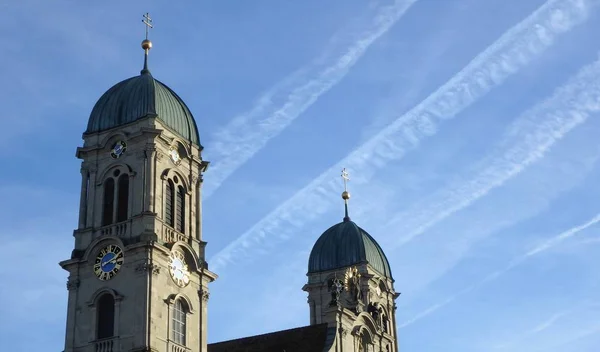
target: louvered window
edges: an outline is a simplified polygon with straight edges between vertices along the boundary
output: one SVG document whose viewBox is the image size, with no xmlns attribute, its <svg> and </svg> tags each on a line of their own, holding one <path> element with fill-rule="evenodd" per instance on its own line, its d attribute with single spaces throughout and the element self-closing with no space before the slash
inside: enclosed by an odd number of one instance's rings
<svg viewBox="0 0 600 352">
<path fill-rule="evenodd" d="M 109 178 L 104 182 L 103 207 L 102 222 L 102 226 L 112 224 L 113 222 L 114 198 L 114 192 L 115 184 L 114 179 Z"/>
<path fill-rule="evenodd" d="M 99 298 L 98 303 L 96 308 L 97 316 L 97 339 L 102 339 L 112 337 L 114 336 L 114 331 L 115 305 L 114 299 L 112 295 L 107 293 L 103 295 Z"/>
<path fill-rule="evenodd" d="M 165 219 L 167 224 L 172 227 L 174 226 L 174 188 L 173 184 L 169 179 L 169 181 L 166 186 L 165 201 Z"/>
<path fill-rule="evenodd" d="M 119 177 L 118 184 L 118 192 L 117 199 L 118 197 L 117 210 L 117 222 L 125 221 L 128 217 L 128 206 L 129 184 L 129 176 L 126 174 L 124 174 Z"/>
<path fill-rule="evenodd" d="M 183 187 L 179 185 L 177 195 L 177 219 L 176 228 L 179 232 L 184 233 L 185 233 L 185 192 Z"/>
</svg>

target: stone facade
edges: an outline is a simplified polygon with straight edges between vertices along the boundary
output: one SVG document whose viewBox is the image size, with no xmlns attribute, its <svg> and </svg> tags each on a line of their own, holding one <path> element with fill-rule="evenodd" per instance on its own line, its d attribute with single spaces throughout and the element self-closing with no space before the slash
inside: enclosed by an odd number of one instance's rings
<svg viewBox="0 0 600 352">
<path fill-rule="evenodd" d="M 109 352 L 113 351 L 206 352 L 208 284 L 217 278 L 209 271 L 204 254 L 205 243 L 202 239 L 201 206 L 202 174 L 209 164 L 202 160 L 200 147 L 181 139 L 157 118 L 148 117 L 118 128 L 84 136 L 84 146 L 77 149 L 77 157 L 82 159 L 82 175 L 79 226 L 74 232 L 75 242 L 71 258 L 59 264 L 70 273 L 67 285 L 69 291 L 65 352 Z M 104 195 L 104 183 L 108 177 L 129 176 L 126 220 L 103 225 L 103 215 L 106 211 Z M 95 274 L 93 268 L 98 252 L 108 244 L 114 244 L 123 249 L 124 260 L 119 272 L 109 280 L 100 280 Z M 165 221 L 165 194 L 168 181 L 184 188 L 183 227 L 177 230 Z M 114 299 L 114 334 L 110 338 L 98 339 L 98 297 L 109 293 Z M 178 299 L 186 303 L 186 344 L 177 344 L 171 339 L 173 305 Z M 183 253 L 190 273 L 189 282 L 185 287 L 178 286 L 170 275 L 169 255 L 175 250 Z M 111 157 L 111 149 L 118 140 L 126 143 L 126 151 L 118 158 Z M 177 150 L 180 160 L 171 159 L 171 150 Z"/>
<path fill-rule="evenodd" d="M 395 300 L 399 295 L 394 289 L 392 280 L 379 273 L 368 263 L 361 263 L 356 265 L 329 271 L 309 274 L 307 283 L 302 289 L 308 293 L 308 300 L 311 325 L 326 323 L 331 327 L 335 327 L 337 333 L 334 344 L 330 351 L 398 352 L 395 316 L 396 305 Z"/>
</svg>

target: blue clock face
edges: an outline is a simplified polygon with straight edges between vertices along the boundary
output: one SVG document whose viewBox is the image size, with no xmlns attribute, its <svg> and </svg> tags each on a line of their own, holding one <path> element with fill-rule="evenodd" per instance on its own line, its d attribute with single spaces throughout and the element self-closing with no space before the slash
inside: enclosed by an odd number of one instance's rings
<svg viewBox="0 0 600 352">
<path fill-rule="evenodd" d="M 125 151 L 126 151 L 127 147 L 126 143 L 123 141 L 117 141 L 113 146 L 111 150 L 111 157 L 116 159 L 122 156 Z"/>
<path fill-rule="evenodd" d="M 124 260 L 124 255 L 122 250 L 119 246 L 111 244 L 101 249 L 96 258 L 93 270 L 96 276 L 101 280 L 108 280 L 114 277 L 120 270 Z"/>
</svg>

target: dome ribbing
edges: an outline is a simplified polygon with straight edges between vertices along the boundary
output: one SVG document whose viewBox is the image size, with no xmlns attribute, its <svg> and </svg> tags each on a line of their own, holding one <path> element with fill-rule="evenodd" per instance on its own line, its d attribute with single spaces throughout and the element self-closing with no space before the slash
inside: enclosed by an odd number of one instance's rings
<svg viewBox="0 0 600 352">
<path fill-rule="evenodd" d="M 392 276 L 388 260 L 380 246 L 367 232 L 351 221 L 347 220 L 331 227 L 322 234 L 314 245 L 309 258 L 308 273 L 313 273 L 320 272 L 342 268 L 361 263 L 368 263 L 381 274 L 386 277 L 392 279 Z"/>
<path fill-rule="evenodd" d="M 124 125 L 146 117 L 156 117 L 181 136 L 194 144 L 200 146 L 198 129 L 192 114 L 184 102 L 176 93 L 163 83 L 153 78 L 149 71 L 144 71 L 141 75 L 129 78 L 116 84 L 103 94 L 94 107 L 89 118 L 86 134 L 100 132 Z"/>
</svg>

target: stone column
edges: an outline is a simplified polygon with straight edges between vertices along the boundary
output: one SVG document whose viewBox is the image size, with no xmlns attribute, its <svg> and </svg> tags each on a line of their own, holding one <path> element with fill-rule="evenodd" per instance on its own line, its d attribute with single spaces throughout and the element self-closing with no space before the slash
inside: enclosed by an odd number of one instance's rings
<svg viewBox="0 0 600 352">
<path fill-rule="evenodd" d="M 158 161 L 162 158 L 162 154 L 159 156 L 154 145 L 150 145 L 145 148 L 146 156 L 146 183 L 144 188 L 146 196 L 146 199 L 144 207 L 144 211 L 149 212 L 155 212 L 155 201 L 154 199 L 155 195 L 156 181 L 155 172 L 157 168 Z"/>
<path fill-rule="evenodd" d="M 89 173 L 87 169 L 83 168 L 80 170 L 82 177 L 81 187 L 80 194 L 80 201 L 79 220 L 79 224 L 77 228 L 82 229 L 86 227 L 87 215 L 87 205 L 88 185 Z"/>
<path fill-rule="evenodd" d="M 80 283 L 79 278 L 71 274 L 67 282 L 68 297 L 67 312 L 67 322 L 65 338 L 65 348 L 64 352 L 72 352 L 74 348 L 74 340 L 76 336 L 77 323 L 77 312 L 78 290 Z"/>
<path fill-rule="evenodd" d="M 201 198 L 201 184 L 202 182 L 201 177 L 195 176 L 192 179 L 194 190 L 193 196 L 194 200 L 194 208 L 193 215 L 194 213 L 195 231 L 195 237 L 198 241 L 202 241 L 201 229 L 202 231 L 201 224 L 201 205 L 202 207 Z"/>
<path fill-rule="evenodd" d="M 97 183 L 97 169 L 95 166 L 91 166 L 88 168 L 89 176 L 89 185 L 87 198 L 86 213 L 86 218 L 85 222 L 87 227 L 95 227 L 97 222 L 95 217 L 96 199 L 96 191 L 99 186 Z"/>
<path fill-rule="evenodd" d="M 392 320 L 393 326 L 393 331 L 392 331 L 394 339 L 394 346 L 393 348 L 395 352 L 399 352 L 399 346 L 397 333 L 396 316 L 397 305 L 396 305 L 394 301 L 393 306 Z"/>
<path fill-rule="evenodd" d="M 198 292 L 200 299 L 199 319 L 200 339 L 200 352 L 207 352 L 207 326 L 208 328 L 207 319 L 207 308 L 209 297 L 209 292 L 207 287 L 203 285 Z"/>
</svg>

